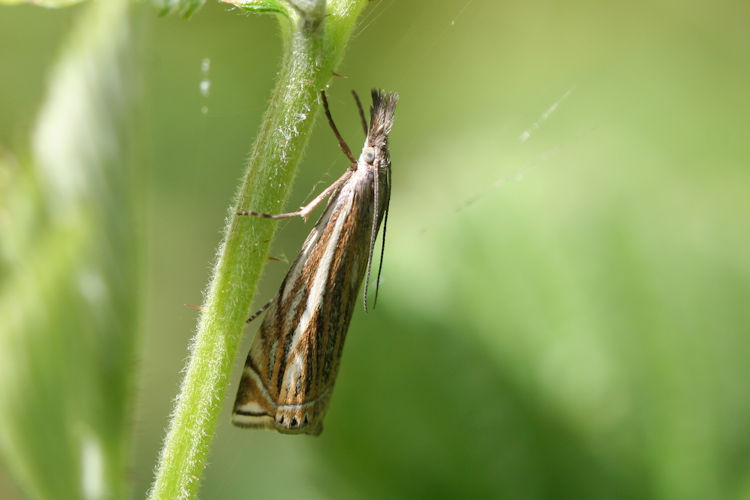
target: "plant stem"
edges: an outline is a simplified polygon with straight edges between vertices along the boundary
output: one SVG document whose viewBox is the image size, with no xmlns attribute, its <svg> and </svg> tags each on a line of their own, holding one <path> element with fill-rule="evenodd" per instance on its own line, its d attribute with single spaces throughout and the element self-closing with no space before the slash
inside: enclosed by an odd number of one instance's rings
<svg viewBox="0 0 750 500">
<path fill-rule="evenodd" d="M 251 209 L 266 212 L 279 212 L 288 196 L 296 167 L 311 133 L 318 106 L 318 93 L 329 80 L 343 53 L 356 19 L 367 0 L 329 1 L 304 2 L 305 7 L 290 4 L 287 16 L 277 15 L 282 25 L 285 52 L 279 78 L 250 158 L 245 177 L 232 207 L 192 347 L 185 375 L 162 450 L 154 483 L 150 493 L 152 499 L 192 498 L 196 494 L 235 356 L 259 277 L 266 261 L 276 225 L 273 221 L 235 216 L 237 210 Z"/>
</svg>

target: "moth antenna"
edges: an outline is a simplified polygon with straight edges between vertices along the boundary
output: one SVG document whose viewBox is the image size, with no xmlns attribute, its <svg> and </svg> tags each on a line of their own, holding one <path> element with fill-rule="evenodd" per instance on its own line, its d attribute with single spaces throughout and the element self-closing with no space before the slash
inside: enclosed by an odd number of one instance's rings
<svg viewBox="0 0 750 500">
<path fill-rule="evenodd" d="M 374 301 L 373 306 L 373 311 L 375 308 L 377 303 L 379 288 L 384 256 L 385 243 L 390 200 L 390 193 L 389 193 L 384 210 L 383 227 L 381 250 L 380 260 L 378 270 L 376 281 L 376 288 Z M 388 184 L 390 187 L 390 169 L 388 172 Z"/>
<path fill-rule="evenodd" d="M 365 312 L 368 311 L 367 305 L 368 299 L 368 291 L 370 279 L 372 262 L 374 247 L 377 236 L 379 218 L 379 177 L 377 171 L 375 174 L 375 181 L 373 185 L 374 189 L 374 206 L 373 219 L 368 257 L 366 278 L 365 283 L 363 299 Z"/>
<path fill-rule="evenodd" d="M 352 93 L 356 102 L 358 109 L 365 136 L 367 136 L 368 132 L 368 126 L 364 110 L 359 97 L 355 90 L 352 90 Z"/>
<path fill-rule="evenodd" d="M 329 124 L 333 131 L 337 139 L 340 148 L 353 164 L 357 164 L 357 161 L 354 157 L 351 150 L 339 132 L 333 120 L 329 107 L 325 92 L 325 90 L 321 90 L 320 93 L 324 107 L 325 113 L 327 117 Z"/>
</svg>

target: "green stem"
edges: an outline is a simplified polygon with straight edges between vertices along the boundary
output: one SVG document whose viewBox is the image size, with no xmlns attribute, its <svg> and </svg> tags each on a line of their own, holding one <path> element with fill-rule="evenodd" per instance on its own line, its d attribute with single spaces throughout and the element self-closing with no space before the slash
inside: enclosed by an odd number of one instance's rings
<svg viewBox="0 0 750 500">
<path fill-rule="evenodd" d="M 192 348 L 185 375 L 162 450 L 150 499 L 192 498 L 196 494 L 245 322 L 261 271 L 266 261 L 276 225 L 273 221 L 233 215 L 239 209 L 251 209 L 266 212 L 279 212 L 288 196 L 295 171 L 312 130 L 312 126 L 319 107 L 318 92 L 326 85 L 342 56 L 356 19 L 367 0 L 331 0 L 327 5 L 323 0 L 292 6 L 285 15 L 278 15 L 285 44 L 285 53 L 279 78 L 248 164 L 245 178 L 239 190 L 226 228 Z"/>
</svg>

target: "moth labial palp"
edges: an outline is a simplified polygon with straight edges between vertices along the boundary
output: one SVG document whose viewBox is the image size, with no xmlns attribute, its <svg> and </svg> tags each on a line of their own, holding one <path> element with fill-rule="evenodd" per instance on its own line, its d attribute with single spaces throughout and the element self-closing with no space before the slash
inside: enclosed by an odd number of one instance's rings
<svg viewBox="0 0 750 500">
<path fill-rule="evenodd" d="M 341 149 L 352 164 L 335 182 L 298 211 L 274 215 L 249 210 L 236 213 L 271 219 L 279 219 L 300 216 L 306 219 L 314 208 L 327 198 L 328 202 L 285 277 L 276 296 L 264 307 L 267 311 L 247 357 L 234 406 L 232 421 L 237 426 L 274 429 L 283 433 L 320 434 L 337 373 L 344 342 L 359 291 L 364 280 L 364 306 L 367 311 L 367 295 L 375 243 L 381 222 L 383 226 L 383 249 L 391 187 L 391 162 L 388 147 L 388 137 L 392 127 L 398 97 L 396 93 L 373 89 L 369 125 L 357 95 L 353 92 L 366 134 L 365 144 L 356 159 L 333 122 L 324 90 L 320 94 L 326 116 Z M 378 284 L 382 263 L 382 250 L 378 269 Z"/>
</svg>

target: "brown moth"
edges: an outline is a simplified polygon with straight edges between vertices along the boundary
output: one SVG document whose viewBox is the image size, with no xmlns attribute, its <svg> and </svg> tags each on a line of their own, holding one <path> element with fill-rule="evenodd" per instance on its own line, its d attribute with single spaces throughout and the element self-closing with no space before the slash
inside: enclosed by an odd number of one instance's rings
<svg viewBox="0 0 750 500">
<path fill-rule="evenodd" d="M 308 204 L 296 212 L 274 215 L 244 211 L 237 214 L 277 219 L 298 216 L 305 218 L 326 196 L 330 198 L 323 213 L 308 236 L 276 295 L 264 308 L 268 311 L 248 353 L 231 420 L 237 426 L 274 429 L 284 433 L 320 434 L 337 373 L 345 339 L 359 290 L 365 275 L 364 304 L 367 311 L 367 294 L 374 247 L 381 220 L 384 226 L 383 245 L 391 190 L 391 163 L 388 148 L 388 137 L 393 123 L 398 94 L 373 89 L 369 127 L 358 96 L 354 92 L 366 138 L 359 160 L 355 159 L 350 149 L 339 133 L 332 119 L 325 94 L 320 91 L 325 113 L 342 150 L 351 161 L 351 165 L 341 177 Z M 378 276 L 382 267 L 382 250 Z"/>
</svg>

